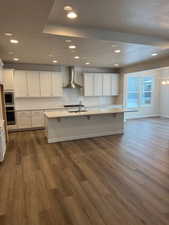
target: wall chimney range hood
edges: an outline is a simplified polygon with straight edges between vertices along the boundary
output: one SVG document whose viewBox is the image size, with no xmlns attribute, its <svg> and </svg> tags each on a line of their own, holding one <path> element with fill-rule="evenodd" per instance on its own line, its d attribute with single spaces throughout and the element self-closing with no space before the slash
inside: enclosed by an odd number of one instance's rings
<svg viewBox="0 0 169 225">
<path fill-rule="evenodd" d="M 69 80 L 68 84 L 63 88 L 72 88 L 73 89 L 77 88 L 81 88 L 83 87 L 79 84 L 75 82 L 75 68 L 73 66 L 69 66 L 71 67 L 68 67 L 69 73 Z"/>
</svg>

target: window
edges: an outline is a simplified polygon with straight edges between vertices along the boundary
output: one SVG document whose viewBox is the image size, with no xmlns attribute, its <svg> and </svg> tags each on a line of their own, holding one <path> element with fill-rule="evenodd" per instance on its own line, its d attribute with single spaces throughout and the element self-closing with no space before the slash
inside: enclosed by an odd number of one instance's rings
<svg viewBox="0 0 169 225">
<path fill-rule="evenodd" d="M 152 77 L 146 77 L 144 78 L 143 78 L 142 93 L 142 101 L 141 101 L 143 105 L 151 104 L 152 96 L 152 87 L 153 81 Z"/>
<path fill-rule="evenodd" d="M 139 78 L 137 77 L 129 77 L 128 80 L 128 104 L 127 104 L 129 108 L 131 108 L 138 107 L 139 99 Z"/>
<path fill-rule="evenodd" d="M 151 77 L 145 76 L 147 77 L 133 76 L 129 76 L 127 80 L 127 108 L 136 108 L 140 106 L 150 105 L 152 102 L 152 98 L 153 82 L 153 78 Z"/>
</svg>

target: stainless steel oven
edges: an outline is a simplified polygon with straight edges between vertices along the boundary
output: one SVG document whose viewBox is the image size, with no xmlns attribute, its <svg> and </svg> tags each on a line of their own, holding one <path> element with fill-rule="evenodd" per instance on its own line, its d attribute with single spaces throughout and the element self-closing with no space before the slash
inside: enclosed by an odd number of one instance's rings
<svg viewBox="0 0 169 225">
<path fill-rule="evenodd" d="M 14 105 L 14 92 L 5 92 L 5 105 Z"/>
<path fill-rule="evenodd" d="M 16 123 L 15 114 L 15 110 L 14 106 L 6 106 L 6 110 L 7 122 L 8 125 L 15 125 Z"/>
</svg>

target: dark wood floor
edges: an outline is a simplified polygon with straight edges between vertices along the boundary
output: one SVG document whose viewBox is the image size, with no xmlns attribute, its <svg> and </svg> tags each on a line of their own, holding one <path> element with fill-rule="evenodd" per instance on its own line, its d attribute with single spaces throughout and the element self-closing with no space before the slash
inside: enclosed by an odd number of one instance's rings
<svg viewBox="0 0 169 225">
<path fill-rule="evenodd" d="M 5 162 L 0 165 L 0 225 L 169 225 L 169 120 L 165 119 L 142 119 L 128 122 L 125 131 L 124 135 L 111 136 L 53 144 L 47 144 L 43 131 L 26 132 L 10 133 L 10 141 Z"/>
</svg>

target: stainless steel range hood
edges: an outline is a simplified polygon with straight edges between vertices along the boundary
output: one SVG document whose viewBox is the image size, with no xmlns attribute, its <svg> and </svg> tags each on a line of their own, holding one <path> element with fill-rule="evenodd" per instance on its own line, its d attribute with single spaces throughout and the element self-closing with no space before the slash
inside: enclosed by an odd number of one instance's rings
<svg viewBox="0 0 169 225">
<path fill-rule="evenodd" d="M 71 67 L 68 67 L 69 73 L 69 83 L 63 88 L 74 88 L 72 89 L 77 88 L 81 88 L 83 87 L 79 84 L 75 82 L 75 69 L 72 65 Z"/>
</svg>

